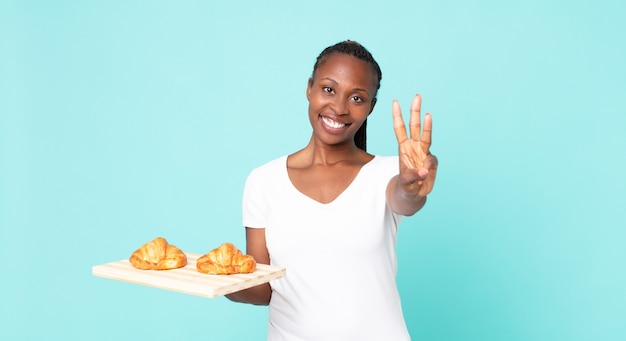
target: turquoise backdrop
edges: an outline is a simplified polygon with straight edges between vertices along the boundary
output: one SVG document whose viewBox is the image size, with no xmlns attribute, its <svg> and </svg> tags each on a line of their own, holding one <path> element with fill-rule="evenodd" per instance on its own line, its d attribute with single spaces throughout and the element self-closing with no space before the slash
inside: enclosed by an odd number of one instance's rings
<svg viewBox="0 0 626 341">
<path fill-rule="evenodd" d="M 403 222 L 398 236 L 399 284 L 408 327 L 414 340 L 626 340 L 626 220 L 624 216 L 626 159 L 626 38 L 626 7 L 622 1 L 485 1 L 117 1 L 34 1 L 0 0 L 0 260 L 2 276 L 0 292 L 0 340 L 264 340 L 268 308 L 233 303 L 223 298 L 209 299 L 96 277 L 91 274 L 91 266 L 127 258 L 141 244 L 159 235 L 189 252 L 203 253 L 227 240 L 245 246 L 240 210 L 241 191 L 248 172 L 261 163 L 304 147 L 310 136 L 305 89 L 316 55 L 325 47 L 345 39 L 357 40 L 369 48 L 384 70 L 379 100 L 368 126 L 368 147 L 372 153 L 390 155 L 397 152 L 390 111 L 392 98 L 399 98 L 406 114 L 413 94 L 423 94 L 423 110 L 432 112 L 434 120 L 433 151 L 440 159 L 439 180 L 424 210 Z"/>
</svg>

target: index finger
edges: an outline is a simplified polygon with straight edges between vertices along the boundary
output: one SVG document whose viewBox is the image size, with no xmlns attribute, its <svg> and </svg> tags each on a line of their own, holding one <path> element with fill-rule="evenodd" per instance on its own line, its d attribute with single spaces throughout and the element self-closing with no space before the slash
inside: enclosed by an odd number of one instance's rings
<svg viewBox="0 0 626 341">
<path fill-rule="evenodd" d="M 394 98 L 392 105 L 392 111 L 394 128 L 395 134 L 399 143 L 403 142 L 408 139 L 405 125 L 402 116 L 401 110 L 398 101 Z"/>
</svg>

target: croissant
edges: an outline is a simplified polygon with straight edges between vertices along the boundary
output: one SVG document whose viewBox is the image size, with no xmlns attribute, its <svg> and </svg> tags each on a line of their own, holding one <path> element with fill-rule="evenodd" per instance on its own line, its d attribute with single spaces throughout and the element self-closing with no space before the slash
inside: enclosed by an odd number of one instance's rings
<svg viewBox="0 0 626 341">
<path fill-rule="evenodd" d="M 199 272 L 209 274 L 225 274 L 250 273 L 254 271 L 256 267 L 256 261 L 252 256 L 243 254 L 236 246 L 231 243 L 224 243 L 217 248 L 210 251 L 206 254 L 197 259 L 196 267 Z"/>
<path fill-rule="evenodd" d="M 185 266 L 187 263 L 187 258 L 184 252 L 175 246 L 167 242 L 164 238 L 159 237 L 145 244 L 135 251 L 134 251 L 129 259 L 130 262 L 135 268 L 147 270 L 166 270 L 178 268 Z"/>
</svg>

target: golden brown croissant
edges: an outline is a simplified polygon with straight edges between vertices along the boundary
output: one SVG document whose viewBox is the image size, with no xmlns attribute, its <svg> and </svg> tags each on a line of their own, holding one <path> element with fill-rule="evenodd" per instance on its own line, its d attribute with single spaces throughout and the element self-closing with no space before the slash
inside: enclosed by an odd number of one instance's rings
<svg viewBox="0 0 626 341">
<path fill-rule="evenodd" d="M 196 267 L 199 272 L 209 274 L 225 274 L 250 273 L 254 271 L 256 267 L 256 261 L 252 256 L 243 254 L 240 250 L 231 243 L 223 243 L 222 245 L 197 259 Z"/>
<path fill-rule="evenodd" d="M 129 259 L 130 262 L 135 268 L 147 270 L 165 270 L 179 268 L 185 266 L 187 263 L 187 259 L 185 253 L 175 246 L 168 243 L 165 238 L 158 237 L 142 246 L 134 252 Z"/>
</svg>

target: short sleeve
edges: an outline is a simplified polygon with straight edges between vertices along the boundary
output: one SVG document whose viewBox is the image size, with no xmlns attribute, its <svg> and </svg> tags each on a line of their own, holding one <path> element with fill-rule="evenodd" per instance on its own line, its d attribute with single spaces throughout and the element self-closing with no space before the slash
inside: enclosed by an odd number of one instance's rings
<svg viewBox="0 0 626 341">
<path fill-rule="evenodd" d="M 255 168 L 248 176 L 244 188 L 242 200 L 242 218 L 243 226 L 251 228 L 265 228 L 267 219 L 267 203 L 264 199 L 262 186 L 263 182 L 261 179 L 261 173 Z"/>
</svg>

